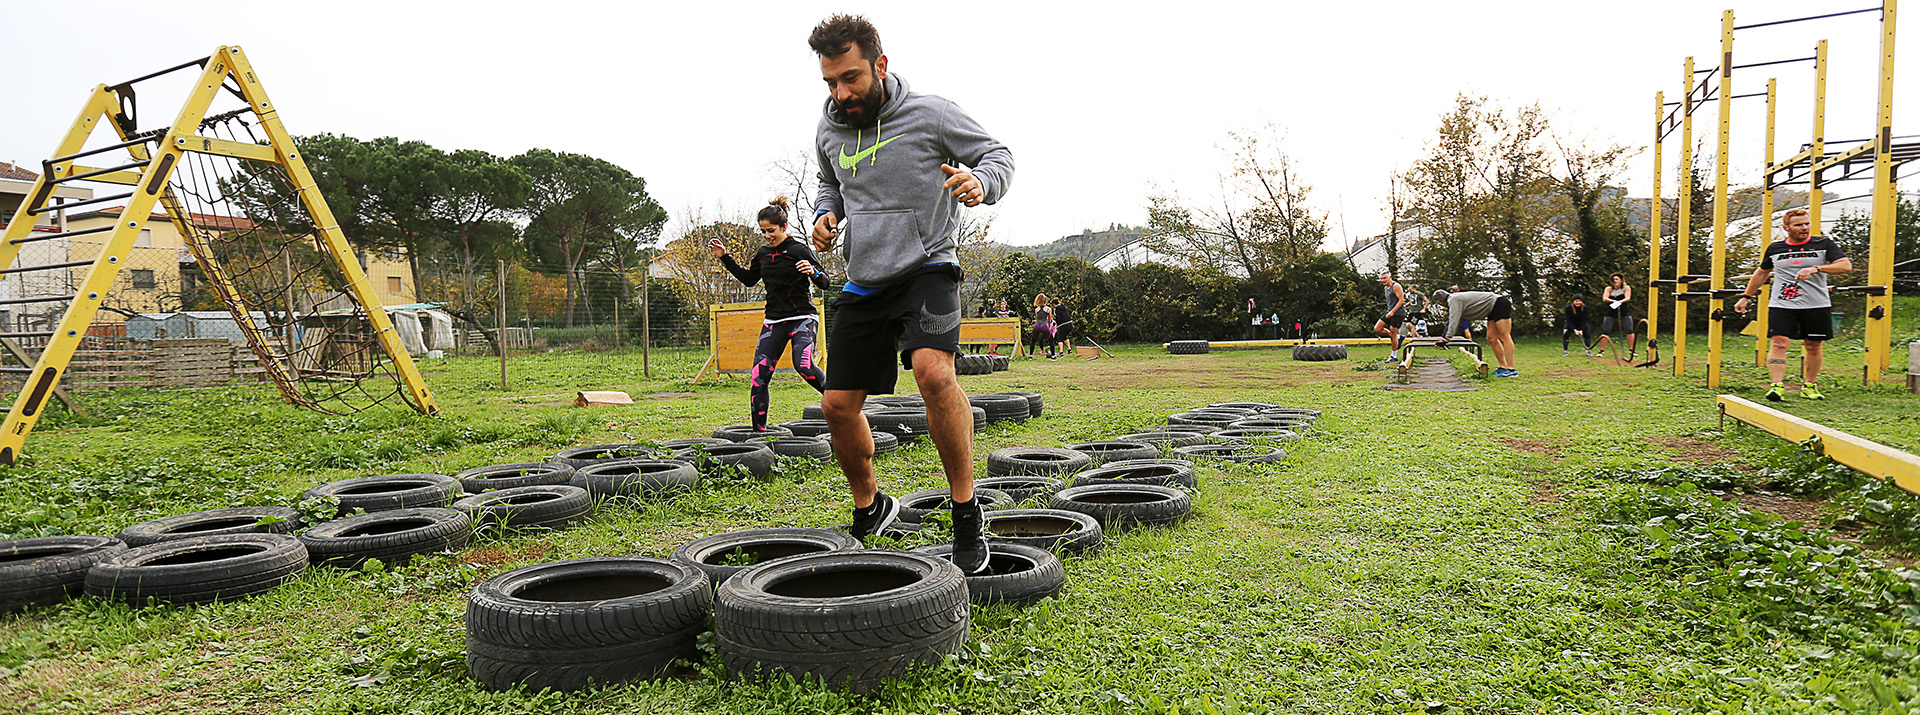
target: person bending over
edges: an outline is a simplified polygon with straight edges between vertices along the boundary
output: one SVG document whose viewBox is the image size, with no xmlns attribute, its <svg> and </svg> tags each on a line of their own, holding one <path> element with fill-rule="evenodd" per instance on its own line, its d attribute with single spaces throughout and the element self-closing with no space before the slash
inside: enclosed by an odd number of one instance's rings
<svg viewBox="0 0 1920 715">
<path fill-rule="evenodd" d="M 1376 335 L 1390 338 L 1390 352 L 1385 362 L 1397 361 L 1401 343 L 1399 329 L 1404 320 L 1405 296 L 1403 287 L 1395 281 L 1391 273 L 1383 272 L 1378 276 L 1383 287 L 1384 301 L 1387 307 L 1385 312 L 1373 328 Z"/>
<path fill-rule="evenodd" d="M 776 365 L 790 342 L 794 350 L 793 368 L 811 387 L 824 391 L 825 375 L 816 363 L 816 336 L 818 332 L 818 312 L 812 302 L 810 284 L 825 290 L 829 285 L 814 253 L 803 243 L 788 236 L 788 198 L 779 195 L 756 215 L 760 232 L 767 244 L 759 248 L 747 266 L 741 266 L 728 253 L 718 237 L 709 241 L 709 249 L 736 278 L 749 287 L 764 280 L 766 287 L 766 309 L 750 376 L 751 421 L 755 431 L 765 431 L 770 400 L 770 385 Z"/>
<path fill-rule="evenodd" d="M 1587 357 L 1592 357 L 1591 342 L 1587 336 L 1589 329 L 1588 313 L 1583 296 L 1576 294 L 1564 309 L 1562 318 L 1563 334 L 1563 357 L 1569 356 L 1570 337 L 1579 336 L 1582 340 Z"/>
<path fill-rule="evenodd" d="M 1460 326 L 1475 320 L 1485 320 L 1489 346 L 1494 351 L 1497 368 L 1491 373 L 1495 377 L 1518 377 L 1518 372 L 1515 363 L 1515 347 L 1511 336 L 1512 322 L 1512 304 L 1507 296 L 1485 291 L 1468 291 L 1458 292 L 1436 291 L 1432 297 L 1434 303 L 1447 305 L 1448 329 L 1444 338 L 1450 342 Z"/>
<path fill-rule="evenodd" d="M 838 241 L 846 258 L 848 280 L 835 302 L 836 314 L 827 340 L 832 358 L 821 407 L 830 426 L 834 453 L 848 481 L 854 507 L 850 533 L 858 539 L 880 532 L 899 517 L 899 502 L 880 491 L 874 471 L 871 429 L 862 410 L 867 395 L 892 393 L 900 365 L 910 367 L 926 407 L 930 436 L 938 451 L 951 495 L 954 532 L 953 562 L 966 574 L 984 573 L 990 557 L 981 508 L 974 495 L 972 409 L 955 376 L 961 320 L 957 232 L 961 207 L 995 203 L 1005 195 L 1015 172 L 1011 152 L 954 103 L 936 96 L 915 93 L 888 65 L 877 30 L 862 16 L 835 15 L 815 26 L 809 38 L 829 94 L 814 145 L 819 172 L 818 209 L 812 234 L 816 248 L 825 252 Z"/>
<path fill-rule="evenodd" d="M 1751 299 L 1769 278 L 1775 278 L 1769 302 L 1768 325 L 1770 348 L 1767 363 L 1771 384 L 1765 396 L 1768 401 L 1784 402 L 1783 393 L 1788 351 L 1792 340 L 1801 340 L 1803 354 L 1803 384 L 1800 393 L 1804 399 L 1824 400 L 1816 385 L 1823 362 L 1823 343 L 1832 337 L 1831 302 L 1826 275 L 1851 273 L 1852 263 L 1841 248 L 1824 236 L 1813 236 L 1810 217 L 1805 209 L 1796 208 L 1787 211 L 1781 221 L 1787 238 L 1769 244 L 1760 263 L 1735 306 L 1735 312 L 1746 313 Z"/>
</svg>

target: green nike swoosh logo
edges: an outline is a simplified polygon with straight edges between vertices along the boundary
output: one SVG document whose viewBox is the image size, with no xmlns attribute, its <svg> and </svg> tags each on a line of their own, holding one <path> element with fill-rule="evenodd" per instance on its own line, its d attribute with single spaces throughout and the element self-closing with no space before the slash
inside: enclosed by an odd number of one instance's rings
<svg viewBox="0 0 1920 715">
<path fill-rule="evenodd" d="M 840 168 L 847 169 L 852 169 L 861 161 L 871 156 L 879 148 L 903 136 L 898 135 L 877 143 L 850 156 L 845 153 L 843 144 L 838 159 Z"/>
</svg>

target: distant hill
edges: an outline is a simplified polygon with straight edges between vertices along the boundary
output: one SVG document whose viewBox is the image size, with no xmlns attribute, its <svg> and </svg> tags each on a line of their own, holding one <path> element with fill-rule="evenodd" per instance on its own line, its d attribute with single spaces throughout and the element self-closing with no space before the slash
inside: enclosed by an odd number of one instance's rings
<svg viewBox="0 0 1920 715">
<path fill-rule="evenodd" d="M 1084 230 L 1082 234 L 1067 236 L 1048 243 L 1030 246 L 1012 247 L 1016 250 L 1027 253 L 1039 259 L 1048 259 L 1073 256 L 1092 261 L 1119 247 L 1139 239 L 1142 234 L 1142 229 L 1115 224 L 1102 231 Z"/>
</svg>

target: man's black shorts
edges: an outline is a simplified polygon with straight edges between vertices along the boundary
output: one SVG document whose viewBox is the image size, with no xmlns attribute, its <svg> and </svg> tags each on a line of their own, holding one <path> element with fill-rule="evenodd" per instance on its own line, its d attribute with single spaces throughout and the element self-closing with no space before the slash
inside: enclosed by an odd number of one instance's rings
<svg viewBox="0 0 1920 715">
<path fill-rule="evenodd" d="M 961 314 L 959 287 L 964 275 L 958 265 L 947 264 L 924 267 L 888 286 L 863 296 L 843 291 L 836 299 L 828 337 L 826 390 L 860 390 L 872 394 L 889 394 L 894 391 L 899 367 L 911 367 L 910 354 L 919 348 L 932 348 L 958 355 Z"/>
<path fill-rule="evenodd" d="M 1508 320 L 1512 318 L 1512 303 L 1508 296 L 1499 296 L 1494 303 L 1486 319 L 1489 322 L 1501 320 Z"/>
<path fill-rule="evenodd" d="M 1831 308 L 1827 307 L 1797 309 L 1791 308 L 1769 308 L 1768 329 L 1768 336 L 1783 336 L 1796 340 L 1824 341 L 1832 338 Z"/>
<path fill-rule="evenodd" d="M 1404 323 L 1405 319 L 1404 311 L 1396 311 L 1395 313 L 1389 314 L 1382 317 L 1380 321 L 1390 328 L 1398 328 Z"/>
</svg>

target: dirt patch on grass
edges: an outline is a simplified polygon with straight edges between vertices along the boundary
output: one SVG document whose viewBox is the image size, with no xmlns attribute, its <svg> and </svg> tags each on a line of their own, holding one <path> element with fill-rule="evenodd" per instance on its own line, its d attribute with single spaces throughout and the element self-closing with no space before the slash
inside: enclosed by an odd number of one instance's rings
<svg viewBox="0 0 1920 715">
<path fill-rule="evenodd" d="M 1545 482 L 1535 482 L 1534 487 L 1534 494 L 1530 500 L 1530 504 L 1545 505 L 1557 504 L 1564 500 L 1557 484 Z"/>
<path fill-rule="evenodd" d="M 1733 499 L 1748 510 L 1772 513 L 1791 521 L 1798 521 L 1813 524 L 1819 523 L 1821 502 L 1788 496 L 1756 493 L 1738 493 L 1733 495 Z"/>
<path fill-rule="evenodd" d="M 1673 436 L 1658 440 L 1656 444 L 1675 453 L 1674 458 L 1680 461 L 1702 466 L 1721 464 L 1730 465 L 1745 469 L 1737 452 L 1686 436 Z"/>
<path fill-rule="evenodd" d="M 490 571 L 499 569 L 506 564 L 544 558 L 552 547 L 546 544 L 529 544 L 517 551 L 512 550 L 502 543 L 493 543 L 471 549 L 461 555 L 461 563 L 480 566 Z"/>
<path fill-rule="evenodd" d="M 1502 438 L 1501 442 L 1518 451 L 1550 457 L 1557 460 L 1563 458 L 1560 453 L 1561 444 L 1546 440 L 1519 438 Z"/>
</svg>

